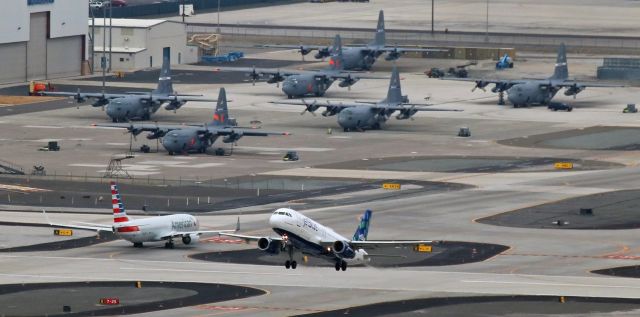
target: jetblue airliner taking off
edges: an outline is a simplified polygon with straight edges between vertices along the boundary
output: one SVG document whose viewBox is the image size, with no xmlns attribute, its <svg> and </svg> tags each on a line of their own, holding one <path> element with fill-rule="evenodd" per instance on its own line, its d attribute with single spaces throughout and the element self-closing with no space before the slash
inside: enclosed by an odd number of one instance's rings
<svg viewBox="0 0 640 317">
<path fill-rule="evenodd" d="M 231 233 L 221 233 L 221 235 L 234 237 L 250 241 L 257 241 L 259 249 L 270 254 L 277 254 L 281 252 L 287 252 L 289 258 L 285 263 L 286 268 L 296 269 L 297 263 L 294 259 L 295 252 L 327 259 L 335 261 L 335 271 L 345 271 L 349 263 L 353 264 L 364 263 L 369 260 L 369 255 L 366 251 L 383 245 L 394 246 L 404 246 L 433 243 L 429 240 L 407 241 L 377 241 L 367 240 L 369 227 L 372 214 L 371 210 L 366 210 L 361 218 L 360 223 L 351 239 L 344 237 L 333 230 L 313 220 L 294 210 L 286 208 L 280 208 L 273 212 L 269 219 L 269 224 L 279 236 L 275 237 L 266 237 L 250 236 Z"/>
<path fill-rule="evenodd" d="M 112 232 L 122 239 L 132 242 L 134 247 L 142 247 L 144 242 L 166 241 L 165 248 L 174 248 L 173 238 L 180 238 L 185 245 L 197 242 L 201 234 L 218 234 L 227 231 L 235 231 L 233 230 L 203 231 L 199 229 L 199 225 L 198 221 L 194 216 L 187 214 L 177 214 L 153 217 L 135 220 L 131 219 L 126 213 L 116 183 L 112 181 L 110 185 L 111 189 L 113 210 L 113 224 L 109 225 L 85 223 L 79 225 L 61 224 L 53 223 L 47 220 L 51 226 L 78 229 L 98 231 L 107 231 Z"/>
</svg>

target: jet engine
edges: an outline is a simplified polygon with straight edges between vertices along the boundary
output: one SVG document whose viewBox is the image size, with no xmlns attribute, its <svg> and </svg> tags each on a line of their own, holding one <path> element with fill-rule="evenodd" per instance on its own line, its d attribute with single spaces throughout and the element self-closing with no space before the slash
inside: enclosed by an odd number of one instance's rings
<svg viewBox="0 0 640 317">
<path fill-rule="evenodd" d="M 270 254 L 277 254 L 280 252 L 281 246 L 280 248 L 280 243 L 269 238 L 267 238 L 263 237 L 258 240 L 258 247 L 260 250 Z"/>
<path fill-rule="evenodd" d="M 572 85 L 566 89 L 565 88 L 564 95 L 567 96 L 575 96 L 586 88 L 585 86 L 581 85 L 573 84 L 575 85 Z"/>
<path fill-rule="evenodd" d="M 233 143 L 237 141 L 241 138 L 243 137 L 243 132 L 241 131 L 238 132 L 234 131 L 230 134 L 224 137 L 222 141 L 225 143 Z"/>
<path fill-rule="evenodd" d="M 183 244 L 188 245 L 193 243 L 194 244 L 198 242 L 199 240 L 199 235 L 195 234 L 191 234 L 187 235 L 182 236 L 182 240 Z"/>
<path fill-rule="evenodd" d="M 338 240 L 333 243 L 333 250 L 336 255 L 341 258 L 345 258 L 350 259 L 354 258 L 356 254 L 349 244 L 348 241 L 342 241 Z"/>
<path fill-rule="evenodd" d="M 400 112 L 396 117 L 396 119 L 400 120 L 409 119 L 419 111 L 413 107 L 411 107 L 411 108 L 400 110 Z"/>
</svg>

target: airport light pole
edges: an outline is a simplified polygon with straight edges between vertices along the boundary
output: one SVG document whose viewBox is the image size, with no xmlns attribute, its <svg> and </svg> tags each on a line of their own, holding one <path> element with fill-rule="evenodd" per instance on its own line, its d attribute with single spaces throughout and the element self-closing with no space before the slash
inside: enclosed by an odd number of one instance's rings
<svg viewBox="0 0 640 317">
<path fill-rule="evenodd" d="M 185 0 L 182 0 L 182 23 L 185 23 Z"/>
<path fill-rule="evenodd" d="M 103 17 L 102 30 L 103 44 L 102 51 L 103 51 L 101 60 L 102 74 L 102 92 L 104 95 L 106 88 L 106 12 L 107 8 L 103 6 Z"/>
<path fill-rule="evenodd" d="M 220 31 L 220 4 L 221 0 L 218 0 L 217 5 L 217 32 L 219 35 Z"/>
<path fill-rule="evenodd" d="M 486 0 L 486 25 L 485 38 L 485 42 L 488 42 L 489 40 L 489 32 L 488 34 L 489 26 L 489 0 Z"/>
<path fill-rule="evenodd" d="M 109 7 L 109 56 L 108 63 L 109 61 L 108 68 L 109 72 L 111 72 L 112 68 L 112 9 L 113 5 L 110 4 Z"/>
<path fill-rule="evenodd" d="M 433 36 L 434 32 L 434 1 L 436 0 L 432 0 L 431 3 L 431 33 Z"/>
</svg>

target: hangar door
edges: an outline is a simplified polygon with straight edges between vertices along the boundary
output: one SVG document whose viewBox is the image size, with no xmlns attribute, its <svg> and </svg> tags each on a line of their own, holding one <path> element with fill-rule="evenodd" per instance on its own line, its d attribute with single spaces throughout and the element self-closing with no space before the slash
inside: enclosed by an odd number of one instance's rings
<svg viewBox="0 0 640 317">
<path fill-rule="evenodd" d="M 26 42 L 21 42 L 17 43 L 0 44 L 0 83 L 8 83 L 21 82 L 25 81 L 27 63 L 26 56 Z"/>
<path fill-rule="evenodd" d="M 27 80 L 42 79 L 46 78 L 47 62 L 47 42 L 49 19 L 49 12 L 43 12 L 41 13 L 33 13 L 30 17 L 30 37 L 27 43 L 27 68 Z"/>
<path fill-rule="evenodd" d="M 76 76 L 81 73 L 81 62 L 83 58 L 83 38 L 80 36 L 73 36 L 69 37 L 47 39 L 47 67 L 46 72 L 47 78 L 54 78 Z"/>
</svg>

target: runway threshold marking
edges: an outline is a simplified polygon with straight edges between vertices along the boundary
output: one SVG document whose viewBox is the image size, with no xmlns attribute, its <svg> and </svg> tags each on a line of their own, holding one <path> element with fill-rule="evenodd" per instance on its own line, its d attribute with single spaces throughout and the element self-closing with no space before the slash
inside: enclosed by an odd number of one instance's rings
<svg viewBox="0 0 640 317">
<path fill-rule="evenodd" d="M 636 289 L 640 289 L 640 286 L 613 285 L 584 284 L 574 283 L 564 283 L 542 282 L 528 282 L 506 281 L 484 280 L 461 280 L 461 282 L 466 283 L 490 283 L 495 284 L 516 285 L 547 286 L 570 287 L 576 287 L 595 288 L 593 287 L 604 288 L 621 289 L 625 288 Z"/>
<path fill-rule="evenodd" d="M 636 256 L 616 254 L 609 255 L 595 256 L 573 255 L 566 255 L 544 254 L 520 254 L 514 253 L 510 254 L 506 253 L 503 253 L 502 256 L 517 256 L 540 257 L 550 257 L 573 258 L 580 258 L 603 259 L 609 259 L 632 260 L 640 260 L 640 256 Z"/>
<path fill-rule="evenodd" d="M 199 273 L 209 273 L 232 274 L 245 275 L 249 274 L 256 275 L 275 275 L 282 276 L 280 275 L 295 276 L 301 276 L 304 274 L 298 273 L 293 273 L 285 274 L 281 273 L 261 272 L 239 271 L 231 271 L 209 270 L 200 270 L 178 269 L 174 269 L 152 268 L 146 268 L 124 267 L 120 267 L 120 270 L 126 270 L 149 271 L 176 272 Z"/>
<path fill-rule="evenodd" d="M 27 193 L 46 192 L 50 192 L 51 190 L 44 189 L 31 187 L 15 185 L 4 184 L 0 184 L 0 190 L 4 190 L 9 191 Z"/>
</svg>

